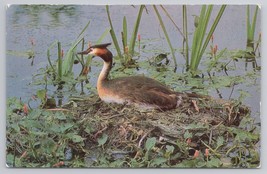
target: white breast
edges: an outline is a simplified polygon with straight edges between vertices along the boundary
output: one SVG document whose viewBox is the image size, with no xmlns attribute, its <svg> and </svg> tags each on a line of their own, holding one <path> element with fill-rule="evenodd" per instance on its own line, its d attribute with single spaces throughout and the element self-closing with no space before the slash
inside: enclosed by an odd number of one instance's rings
<svg viewBox="0 0 267 174">
<path fill-rule="evenodd" d="M 100 96 L 101 100 L 102 100 L 107 103 L 114 103 L 123 104 L 127 102 L 127 101 L 118 97 L 114 96 L 104 95 L 106 96 Z"/>
</svg>

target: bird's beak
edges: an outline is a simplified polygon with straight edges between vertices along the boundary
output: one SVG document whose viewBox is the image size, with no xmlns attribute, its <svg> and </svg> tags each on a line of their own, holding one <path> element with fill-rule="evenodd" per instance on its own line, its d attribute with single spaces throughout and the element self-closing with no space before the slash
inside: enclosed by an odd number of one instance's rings
<svg viewBox="0 0 267 174">
<path fill-rule="evenodd" d="M 90 53 L 91 52 L 91 48 L 89 48 L 86 50 L 81 52 L 77 52 L 77 54 L 86 55 Z"/>
</svg>

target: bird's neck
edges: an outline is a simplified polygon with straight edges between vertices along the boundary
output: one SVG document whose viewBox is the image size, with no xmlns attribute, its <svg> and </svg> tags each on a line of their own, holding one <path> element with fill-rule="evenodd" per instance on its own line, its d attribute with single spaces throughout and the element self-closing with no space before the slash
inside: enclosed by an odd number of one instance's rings
<svg viewBox="0 0 267 174">
<path fill-rule="evenodd" d="M 99 76 L 98 80 L 105 81 L 103 80 L 108 80 L 108 76 L 112 66 L 112 61 L 107 62 L 105 61 L 104 60 L 104 64 Z"/>
<path fill-rule="evenodd" d="M 103 59 L 104 63 L 103 67 L 98 78 L 97 86 L 99 87 L 103 85 L 103 82 L 104 84 L 107 80 L 108 82 L 108 76 L 110 71 L 112 67 L 112 56 L 111 52 L 108 51 L 108 52 L 109 53 L 99 56 Z"/>
</svg>

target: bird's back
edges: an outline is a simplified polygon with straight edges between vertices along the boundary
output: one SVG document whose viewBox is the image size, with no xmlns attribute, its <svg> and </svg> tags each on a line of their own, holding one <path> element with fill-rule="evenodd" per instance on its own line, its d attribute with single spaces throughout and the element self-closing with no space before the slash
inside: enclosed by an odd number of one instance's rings
<svg viewBox="0 0 267 174">
<path fill-rule="evenodd" d="M 126 77 L 118 78 L 106 81 L 103 85 L 103 91 L 109 92 L 110 94 L 118 99 L 122 99 L 119 103 L 123 102 L 123 101 L 140 105 L 143 105 L 149 107 L 153 107 L 161 109 L 168 109 L 175 108 L 177 104 L 177 98 L 176 93 L 167 88 L 166 86 L 159 82 L 153 79 L 142 76 L 133 76 L 129 77 Z"/>
</svg>

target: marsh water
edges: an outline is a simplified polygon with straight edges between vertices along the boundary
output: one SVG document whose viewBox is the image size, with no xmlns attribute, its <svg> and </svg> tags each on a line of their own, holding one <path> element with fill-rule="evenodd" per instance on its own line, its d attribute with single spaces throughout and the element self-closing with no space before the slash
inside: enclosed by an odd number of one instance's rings
<svg viewBox="0 0 267 174">
<path fill-rule="evenodd" d="M 6 47 L 7 53 L 12 53 L 6 55 L 6 97 L 17 97 L 26 100 L 32 97 L 41 86 L 32 85 L 33 77 L 40 68 L 45 68 L 47 64 L 47 49 L 55 40 L 59 40 L 62 45 L 62 49 L 66 51 L 70 48 L 71 44 L 77 37 L 89 20 L 90 24 L 85 35 L 86 40 L 94 43 L 109 26 L 106 10 L 105 6 L 73 5 L 69 6 L 59 5 L 12 5 L 7 8 L 6 15 Z M 219 50 L 226 48 L 230 50 L 246 49 L 246 5 L 229 5 L 226 9 L 214 33 L 214 41 L 218 46 Z M 169 48 L 164 36 L 164 34 L 152 7 L 147 5 L 147 9 L 143 13 L 138 33 L 146 46 L 145 50 L 159 50 L 159 52 L 168 52 Z M 128 29 L 130 34 L 135 22 L 139 6 L 111 6 L 110 9 L 112 21 L 118 37 L 122 29 L 123 16 L 127 16 Z M 234 90 L 230 98 L 236 98 L 240 95 L 237 91 L 240 89 L 247 91 L 250 95 L 245 99 L 244 103 L 252 109 L 253 116 L 259 119 L 260 105 L 260 77 L 258 77 L 253 85 L 239 85 Z M 182 48 L 182 37 L 166 15 L 160 10 L 164 22 L 171 41 L 175 48 L 179 49 Z M 179 28 L 182 28 L 182 6 L 174 5 L 170 6 L 164 6 L 169 12 Z M 194 16 L 200 13 L 201 6 L 188 6 L 188 32 L 193 34 L 194 28 Z M 245 61 L 238 61 L 235 72 L 237 76 L 244 74 L 245 68 Z M 176 51 L 176 57 L 179 65 L 184 65 L 185 61 L 180 52 Z M 227 99 L 230 95 L 232 88 L 225 88 L 221 90 L 222 96 Z M 141 57 L 147 58 L 154 56 L 154 52 L 145 51 L 141 53 Z M 214 21 L 216 14 L 219 10 L 219 6 L 215 6 L 210 21 Z M 32 59 L 28 59 L 27 51 L 33 50 L 35 55 L 32 65 Z M 260 31 L 260 15 L 258 15 L 256 31 L 256 36 Z M 92 67 L 92 72 L 97 74 L 101 67 L 101 63 L 100 66 Z M 48 92 L 51 96 L 55 92 L 56 88 L 50 87 Z M 74 67 L 75 73 L 79 73 L 81 67 L 78 65 Z M 97 75 L 89 80 L 95 86 Z M 108 35 L 103 42 L 112 42 L 110 35 Z M 177 73 L 183 73 L 183 66 L 178 66 Z M 210 91 L 210 95 L 218 97 L 216 91 Z M 252 71 L 252 66 L 248 65 L 248 71 Z M 115 52 L 114 46 L 111 46 L 111 51 Z M 73 95 L 79 95 L 79 90 Z M 191 39 L 188 44 L 191 45 Z M 258 61 L 259 66 L 261 61 Z"/>
</svg>

